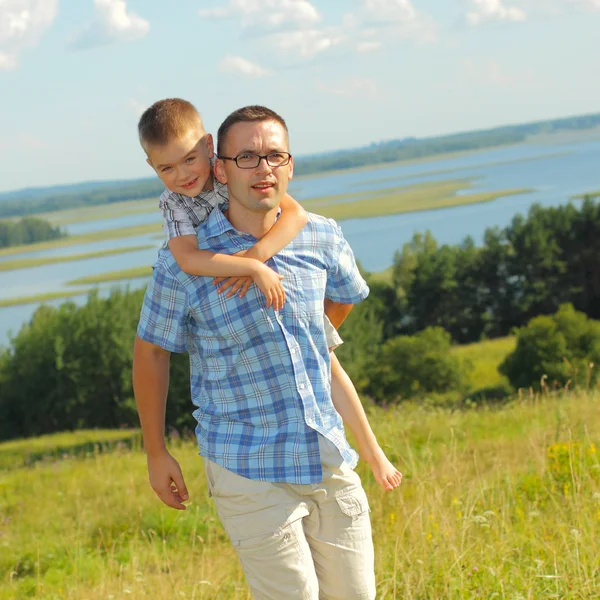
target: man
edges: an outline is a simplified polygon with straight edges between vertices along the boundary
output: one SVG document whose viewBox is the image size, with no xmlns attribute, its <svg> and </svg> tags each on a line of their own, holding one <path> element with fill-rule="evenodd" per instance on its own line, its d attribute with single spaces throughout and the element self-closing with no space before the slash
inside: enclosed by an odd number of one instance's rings
<svg viewBox="0 0 600 600">
<path fill-rule="evenodd" d="M 366 495 L 353 469 L 357 458 L 345 439 L 342 422 L 331 401 L 329 359 L 322 318 L 324 301 L 333 324 L 340 324 L 351 305 L 365 298 L 369 291 L 357 268 L 351 251 L 335 222 L 310 214 L 308 222 L 292 243 L 266 263 L 283 276 L 287 302 L 281 311 L 268 310 L 263 296 L 252 286 L 244 298 L 219 295 L 210 278 L 193 277 L 181 271 L 169 251 L 162 251 L 144 300 L 134 352 L 134 386 L 147 454 L 151 485 L 164 503 L 180 510 L 188 496 L 179 466 L 165 448 L 163 432 L 170 352 L 190 352 L 191 387 L 198 423 L 196 431 L 209 486 L 221 520 L 240 558 L 248 583 L 256 599 L 356 600 L 375 598 L 372 538 Z M 219 128 L 216 175 L 229 189 L 229 207 L 223 211 L 216 209 L 198 229 L 199 247 L 219 253 L 235 253 L 251 247 L 273 227 L 293 172 L 286 124 L 280 116 L 267 108 L 252 106 L 233 112 Z"/>
</svg>

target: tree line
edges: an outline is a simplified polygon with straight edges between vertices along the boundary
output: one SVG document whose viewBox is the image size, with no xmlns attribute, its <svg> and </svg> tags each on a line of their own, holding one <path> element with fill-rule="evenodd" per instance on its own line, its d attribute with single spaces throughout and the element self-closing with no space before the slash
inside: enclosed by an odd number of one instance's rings
<svg viewBox="0 0 600 600">
<path fill-rule="evenodd" d="M 600 348 L 600 203 L 589 199 L 579 205 L 571 204 L 557 208 L 532 207 L 527 217 L 516 217 L 506 229 L 488 229 L 483 247 L 476 247 L 470 239 L 456 246 L 438 245 L 430 234 L 417 236 L 396 254 L 389 282 L 365 275 L 372 291 L 367 299 L 355 307 L 340 331 L 346 342 L 336 352 L 361 393 L 384 405 L 408 399 L 448 397 L 459 403 L 469 396 L 469 364 L 450 351 L 452 344 L 516 333 L 517 346 L 500 367 L 513 388 L 549 386 L 586 387 L 598 385 Z M 144 290 L 127 292 L 116 290 L 104 300 L 93 293 L 83 307 L 68 301 L 57 308 L 41 306 L 0 355 L 0 439 L 85 427 L 114 427 L 138 424 L 131 382 L 132 347 Z M 167 415 L 168 424 L 178 429 L 194 427 L 189 396 L 188 361 L 185 355 L 173 355 Z"/>
<path fill-rule="evenodd" d="M 60 227 L 54 226 L 47 221 L 39 218 L 29 217 L 16 221 L 0 221 L 0 248 L 34 243 L 56 239 L 66 236 L 66 233 L 62 231 Z"/>
</svg>

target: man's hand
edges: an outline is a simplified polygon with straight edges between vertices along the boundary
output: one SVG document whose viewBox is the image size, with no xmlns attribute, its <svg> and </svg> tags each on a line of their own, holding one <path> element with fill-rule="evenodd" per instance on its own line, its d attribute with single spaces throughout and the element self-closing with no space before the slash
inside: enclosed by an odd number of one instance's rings
<svg viewBox="0 0 600 600">
<path fill-rule="evenodd" d="M 182 503 L 189 498 L 181 470 L 179 464 L 166 449 L 158 455 L 148 455 L 147 460 L 150 485 L 162 502 L 168 506 L 178 510 L 186 510 L 186 506 Z"/>
<path fill-rule="evenodd" d="M 250 277 L 244 277 L 216 278 L 212 281 L 215 285 L 219 285 L 217 292 L 222 293 L 229 289 L 226 297 L 231 297 L 239 292 L 239 298 L 244 297 L 250 285 L 254 282 L 266 298 L 268 309 L 272 306 L 276 310 L 281 310 L 285 302 L 285 291 L 281 282 L 283 277 L 265 264 L 257 263 L 256 269 Z"/>
</svg>

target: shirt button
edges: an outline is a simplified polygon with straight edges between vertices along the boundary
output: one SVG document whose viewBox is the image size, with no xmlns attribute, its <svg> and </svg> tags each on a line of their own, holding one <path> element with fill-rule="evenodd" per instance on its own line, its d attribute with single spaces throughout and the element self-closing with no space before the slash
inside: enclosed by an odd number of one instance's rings
<svg viewBox="0 0 600 600">
<path fill-rule="evenodd" d="M 296 354 L 296 349 L 294 348 L 291 349 L 291 354 L 294 354 L 292 355 Z"/>
<path fill-rule="evenodd" d="M 304 389 L 305 387 L 305 385 L 304 384 L 300 384 L 299 387 L 300 389 Z"/>
</svg>

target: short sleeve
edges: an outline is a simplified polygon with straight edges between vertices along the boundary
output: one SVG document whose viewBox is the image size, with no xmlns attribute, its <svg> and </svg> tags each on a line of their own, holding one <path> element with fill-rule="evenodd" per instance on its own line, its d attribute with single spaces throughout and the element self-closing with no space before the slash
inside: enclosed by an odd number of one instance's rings
<svg viewBox="0 0 600 600">
<path fill-rule="evenodd" d="M 171 352 L 182 353 L 188 351 L 186 342 L 187 334 L 186 322 L 187 318 L 187 293 L 179 281 L 160 263 L 154 268 L 152 277 L 148 285 L 144 298 L 137 331 L 137 335 L 145 341 L 153 344 Z"/>
<path fill-rule="evenodd" d="M 177 194 L 166 191 L 161 196 L 159 202 L 159 207 L 161 210 L 163 218 L 163 228 L 167 239 L 188 235 L 196 235 L 195 220 L 195 216 L 190 208 L 186 207 L 184 203 L 179 199 Z"/>
<path fill-rule="evenodd" d="M 335 244 L 336 245 L 333 257 L 332 265 L 327 269 L 327 282 L 326 286 L 325 297 L 332 301 L 347 304 L 355 304 L 365 299 L 369 293 L 369 289 L 357 266 L 352 250 L 344 237 L 338 225 L 334 223 L 336 229 Z"/>
</svg>

